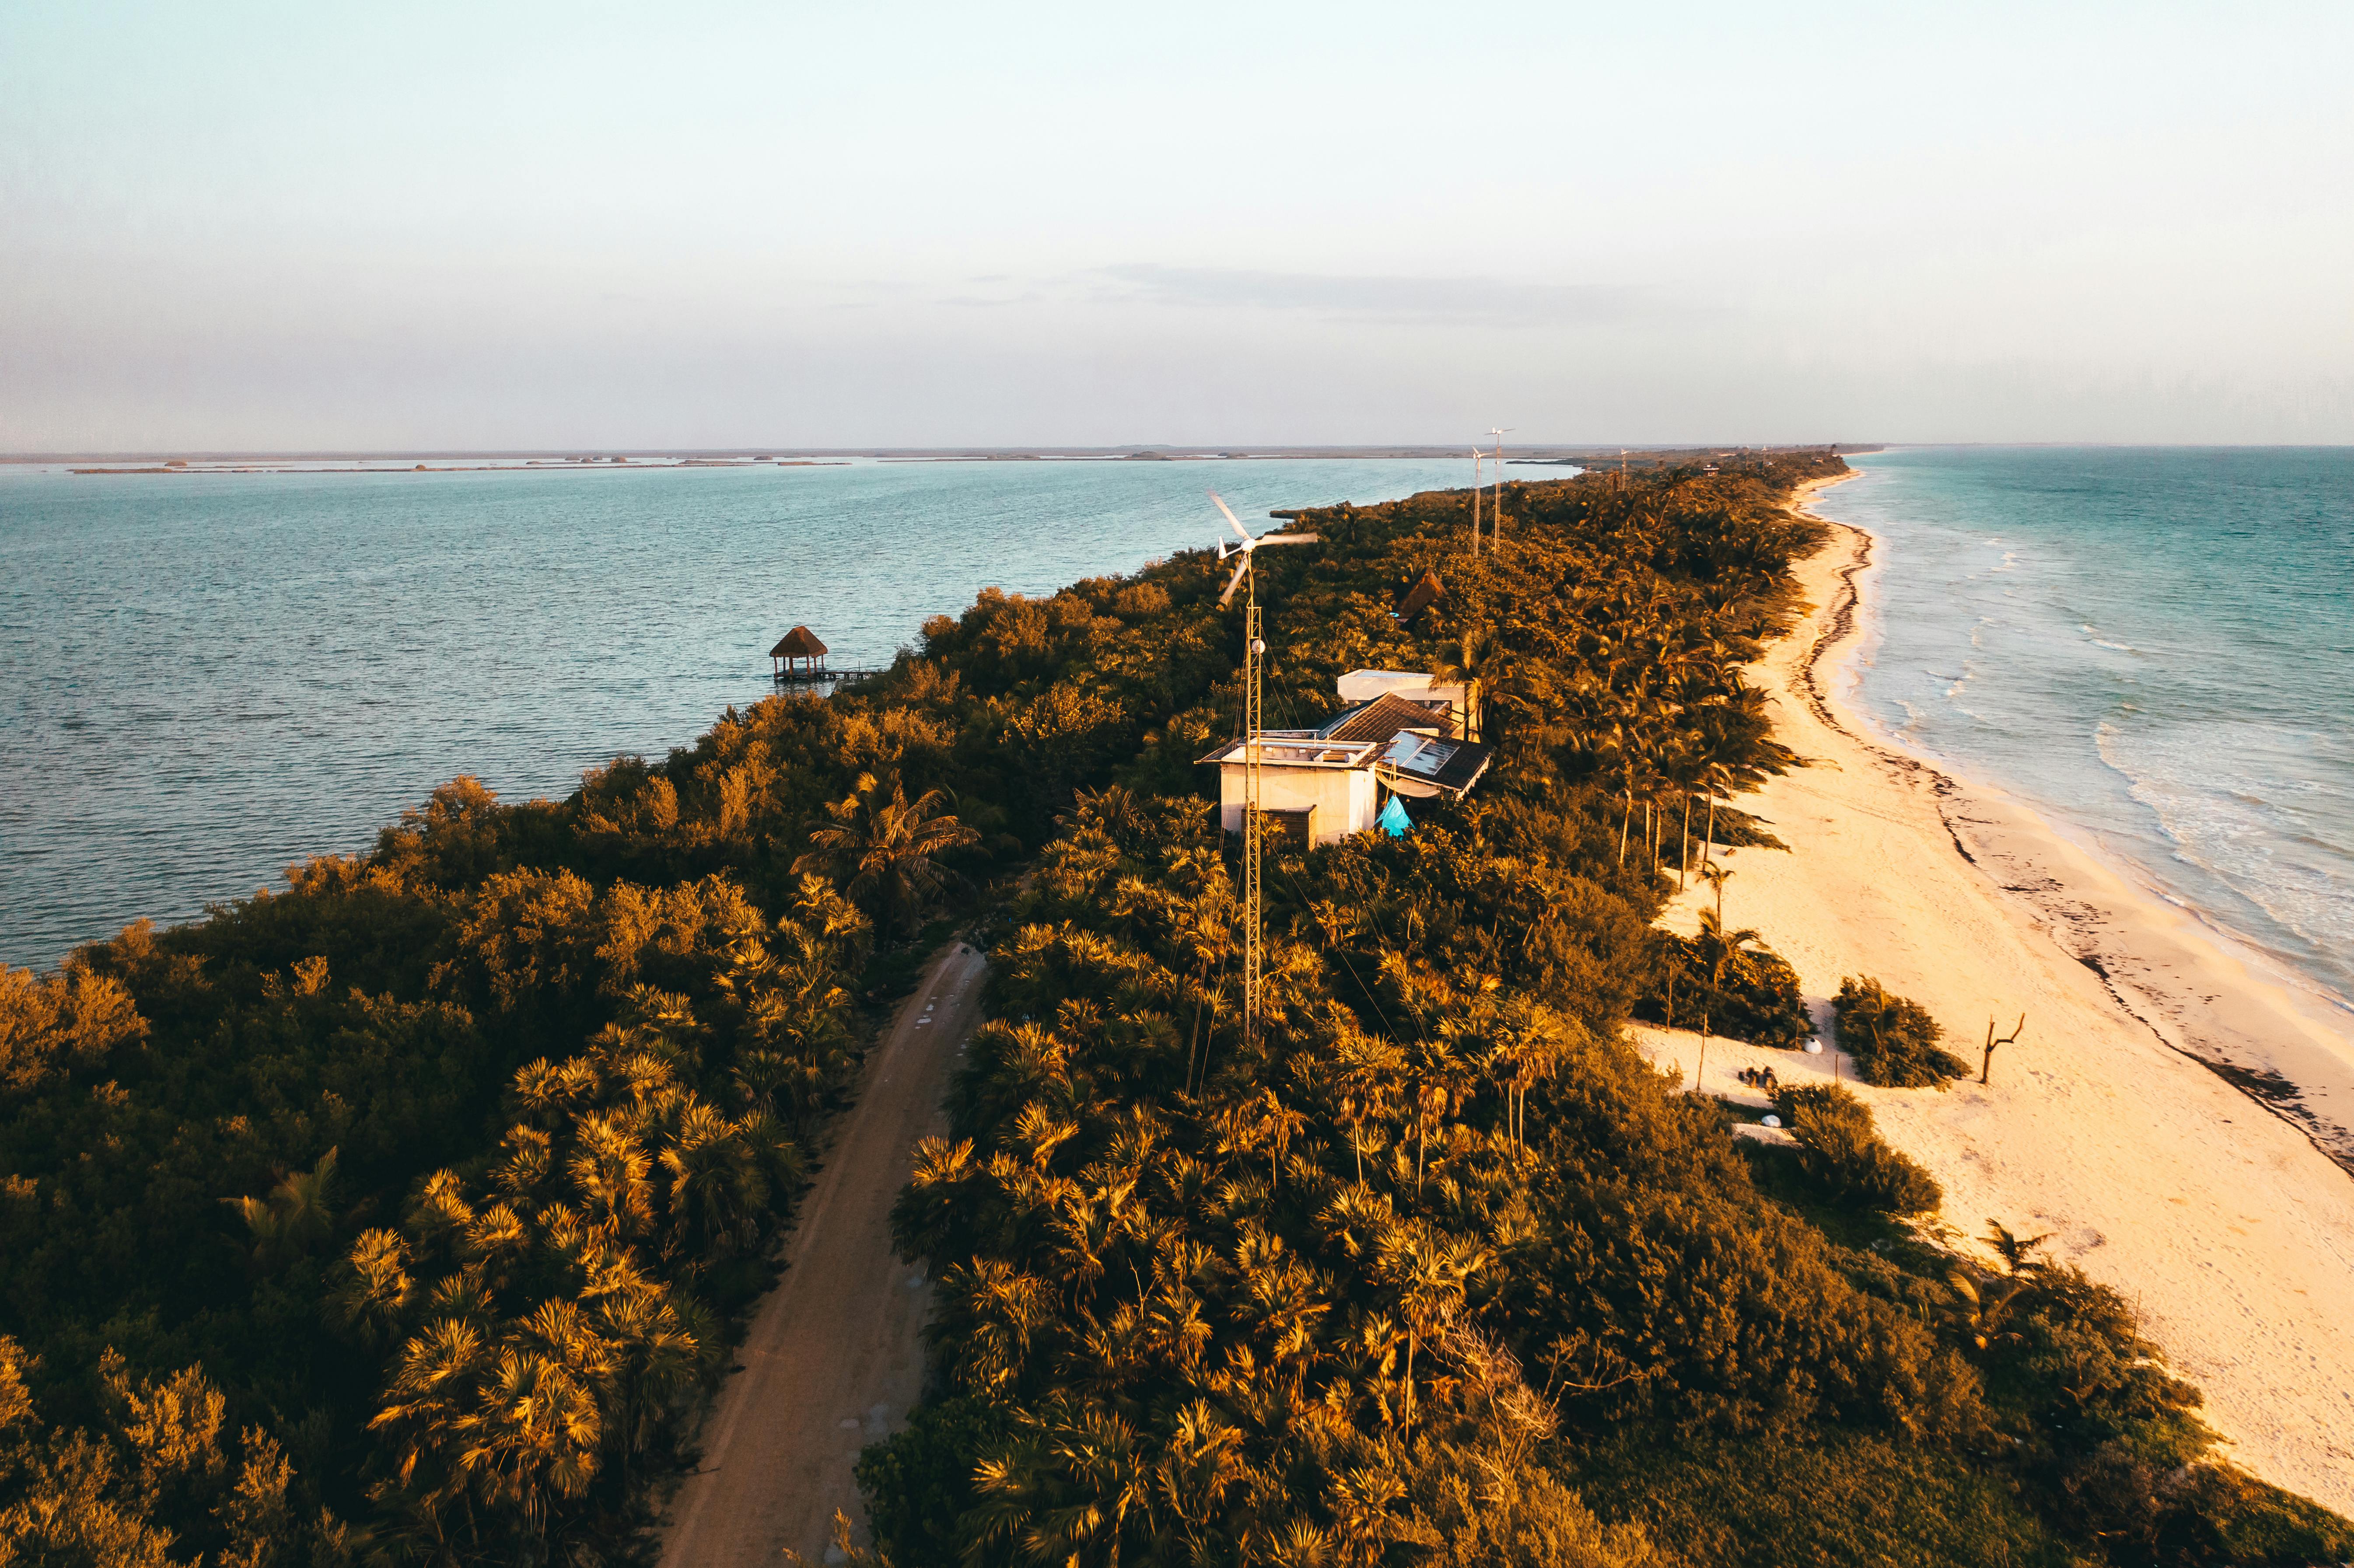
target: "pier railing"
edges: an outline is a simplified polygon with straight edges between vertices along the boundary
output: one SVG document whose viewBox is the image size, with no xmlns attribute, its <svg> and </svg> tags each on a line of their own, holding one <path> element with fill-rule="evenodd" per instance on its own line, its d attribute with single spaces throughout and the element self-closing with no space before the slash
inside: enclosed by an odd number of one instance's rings
<svg viewBox="0 0 2354 1568">
<path fill-rule="evenodd" d="M 829 685 L 860 681 L 888 673 L 885 669 L 833 669 L 822 668 L 814 670 L 779 671 L 773 675 L 773 683 L 779 687 L 824 684 Z"/>
</svg>

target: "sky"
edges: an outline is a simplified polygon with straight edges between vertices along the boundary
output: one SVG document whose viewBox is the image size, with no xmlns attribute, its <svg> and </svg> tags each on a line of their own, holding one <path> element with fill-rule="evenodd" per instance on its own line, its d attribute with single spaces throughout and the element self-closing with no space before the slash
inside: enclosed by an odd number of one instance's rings
<svg viewBox="0 0 2354 1568">
<path fill-rule="evenodd" d="M 2279 5 L 1624 6 L 673 5 L 254 5 L 13 0 L 0 10 L 0 450 L 8 452 L 1466 442 L 1495 425 L 1530 444 L 1852 441 L 2354 442 L 2354 5 Z"/>
</svg>

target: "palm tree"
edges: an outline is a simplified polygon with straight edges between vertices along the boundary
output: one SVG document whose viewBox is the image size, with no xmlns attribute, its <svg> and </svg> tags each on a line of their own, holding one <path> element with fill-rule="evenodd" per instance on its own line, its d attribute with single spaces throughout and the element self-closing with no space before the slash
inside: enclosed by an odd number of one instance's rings
<svg viewBox="0 0 2354 1568">
<path fill-rule="evenodd" d="M 1691 954 L 1682 940 L 1662 932 L 1663 949 L 1660 956 L 1660 966 L 1663 977 L 1664 1006 L 1663 1025 L 1670 1029 L 1676 1027 L 1676 1015 L 1674 1012 L 1674 991 L 1677 983 L 1684 975 L 1689 966 Z"/>
<path fill-rule="evenodd" d="M 408 1270 L 408 1250 L 398 1232 L 376 1227 L 362 1234 L 355 1241 L 345 1262 L 339 1269 L 340 1280 L 327 1301 L 327 1317 L 371 1349 L 394 1337 L 419 1290 Z"/>
<path fill-rule="evenodd" d="M 1228 1493 L 1256 1478 L 1241 1450 L 1244 1434 L 1206 1402 L 1197 1400 L 1179 1410 L 1156 1467 L 1158 1489 L 1188 1543 L 1201 1543 L 1224 1510 Z"/>
<path fill-rule="evenodd" d="M 756 915 L 730 932 L 726 965 L 713 980 L 724 1022 L 730 1023 L 739 1045 L 736 1072 L 748 1100 L 776 1110 L 776 1091 L 785 1089 L 789 1111 L 803 1110 L 848 1062 L 852 1041 L 845 1016 L 850 998 L 840 982 L 845 971 L 858 968 L 859 957 L 855 941 L 843 952 L 840 944 L 809 930 L 790 915 L 779 919 L 772 938 Z M 856 921 L 856 933 L 866 929 L 866 921 L 843 906 Z M 812 878 L 830 893 L 831 885 Z"/>
<path fill-rule="evenodd" d="M 1225 972 L 1235 951 L 1235 907 L 1230 885 L 1221 879 L 1208 885 L 1194 898 L 1174 905 L 1174 937 L 1196 964 L 1179 994 L 1193 1001 L 1184 1091 L 1193 1092 L 1197 1061 L 1201 1058 L 1205 1014 L 1214 1035 Z M 1217 980 L 1211 980 L 1214 962 L 1217 969 Z"/>
<path fill-rule="evenodd" d="M 1430 673 L 1434 684 L 1461 684 L 1465 693 L 1465 737 L 1475 742 L 1481 739 L 1483 726 L 1483 694 L 1485 684 L 1500 672 L 1500 661 L 1493 634 L 1482 626 L 1467 626 L 1451 652 L 1442 649 Z"/>
<path fill-rule="evenodd" d="M 1746 928 L 1726 933 L 1717 915 L 1704 909 L 1701 915 L 1701 929 L 1694 942 L 1697 955 L 1708 973 L 1709 984 L 1702 998 L 1702 1042 L 1694 1085 L 1697 1091 L 1704 1079 L 1705 1054 L 1709 1041 L 1712 1007 L 1722 993 L 1728 969 L 1739 960 L 1744 948 L 1762 939 L 1758 932 Z"/>
<path fill-rule="evenodd" d="M 1570 1045 L 1569 1023 L 1542 1005 L 1517 1000 L 1504 1006 L 1490 1028 L 1491 1072 L 1505 1092 L 1508 1133 L 1516 1145 L 1525 1148 L 1525 1109 L 1528 1089 L 1550 1077 L 1557 1069 Z"/>
<path fill-rule="evenodd" d="M 599 1304 L 595 1326 L 611 1351 L 610 1383 L 613 1419 L 609 1424 L 608 1441 L 618 1452 L 625 1489 L 631 1458 L 649 1446 L 674 1402 L 695 1382 L 700 1347 L 660 1287 L 645 1283 L 614 1294 Z"/>
<path fill-rule="evenodd" d="M 1680 790 L 1682 796 L 1681 825 L 1680 832 L 1678 875 L 1678 890 L 1682 892 L 1689 865 L 1689 850 L 1691 807 L 1692 792 L 1688 787 Z"/>
<path fill-rule="evenodd" d="M 766 1213 L 770 1193 L 757 1151 L 743 1135 L 744 1128 L 707 1103 L 696 1099 L 684 1108 L 676 1130 L 659 1156 L 667 1177 L 670 1231 L 664 1253 L 688 1261 L 691 1270 L 746 1250 L 758 1239 L 760 1217 Z"/>
<path fill-rule="evenodd" d="M 1257 1098 L 1246 1102 L 1228 1114 L 1239 1119 L 1237 1145 L 1244 1148 L 1265 1147 L 1270 1161 L 1270 1187 L 1278 1181 L 1281 1161 L 1293 1136 L 1309 1127 L 1308 1117 L 1284 1104 L 1272 1089 L 1263 1089 Z"/>
<path fill-rule="evenodd" d="M 1725 763 L 1712 760 L 1704 765 L 1702 770 L 1702 778 L 1708 802 L 1707 822 L 1703 837 L 1703 868 L 1712 862 L 1713 842 L 1713 825 L 1719 796 L 1731 788 L 1733 771 Z"/>
<path fill-rule="evenodd" d="M 1715 913 L 1719 925 L 1722 926 L 1723 890 L 1724 883 L 1736 873 L 1721 862 L 1715 862 L 1703 866 L 1699 873 L 1700 877 L 1713 887 L 1715 901 Z"/>
<path fill-rule="evenodd" d="M 650 1158 L 620 1116 L 599 1114 L 585 1118 L 576 1129 L 578 1150 L 567 1163 L 567 1171 L 583 1202 L 588 1223 L 602 1227 L 619 1241 L 642 1234 L 652 1224 Z"/>
<path fill-rule="evenodd" d="M 2051 1266 L 2033 1255 L 2051 1238 L 2049 1234 L 2030 1237 L 2020 1237 L 1998 1222 L 1989 1220 L 1989 1232 L 1986 1239 L 2002 1258 L 2007 1275 L 2039 1275 L 2049 1271 Z"/>
<path fill-rule="evenodd" d="M 335 1218 L 331 1203 L 336 1171 L 337 1150 L 330 1148 L 309 1171 L 285 1172 L 265 1198 L 247 1196 L 221 1200 L 239 1214 L 251 1238 L 250 1259 L 255 1268 L 266 1272 L 296 1256 L 302 1255 L 332 1235 Z"/>
<path fill-rule="evenodd" d="M 1416 1040 L 1405 1050 L 1405 1077 L 1412 1090 L 1407 1104 L 1416 1141 L 1416 1179 L 1418 1184 L 1424 1177 L 1429 1139 L 1469 1099 L 1472 1086 L 1471 1066 L 1458 1054 L 1456 1042 L 1442 1033 Z"/>
<path fill-rule="evenodd" d="M 835 821 L 811 832 L 811 849 L 794 863 L 795 872 L 818 871 L 846 879 L 845 890 L 852 899 L 903 930 L 933 901 L 962 880 L 952 871 L 938 863 L 937 856 L 979 842 L 979 833 L 941 809 L 949 798 L 941 789 L 929 789 L 911 803 L 895 777 L 886 800 L 872 775 L 862 775 L 853 795 L 827 809 Z"/>
<path fill-rule="evenodd" d="M 542 1351 L 517 1346 L 501 1351 L 483 1382 L 476 1407 L 458 1421 L 459 1467 L 486 1505 L 515 1509 L 526 1531 L 544 1541 L 550 1505 L 583 1495 L 595 1475 L 602 1439 L 600 1414 L 591 1390 L 566 1361 Z"/>
<path fill-rule="evenodd" d="M 1382 1272 L 1398 1291 L 1401 1308 L 1409 1325 L 1406 1372 L 1406 1424 L 1411 1427 L 1416 1405 L 1414 1366 L 1419 1340 L 1448 1323 L 1460 1303 L 1468 1278 L 1488 1262 L 1488 1254 L 1469 1237 L 1442 1234 L 1423 1221 L 1400 1227 L 1385 1237 L 1379 1260 Z"/>
<path fill-rule="evenodd" d="M 1004 1536 L 1018 1542 L 1022 1557 L 1043 1563 L 1101 1562 L 1118 1568 L 1123 1544 L 1131 1531 L 1148 1542 L 1153 1538 L 1157 1476 L 1133 1426 L 1116 1414 L 1088 1404 L 1073 1407 L 1059 1398 L 1039 1425 L 1043 1430 L 1005 1456 L 983 1460 L 975 1467 L 972 1485 L 979 1499 L 970 1517 L 978 1527 L 975 1547 Z"/>
<path fill-rule="evenodd" d="M 390 1435 L 396 1464 L 393 1482 L 417 1514 L 438 1536 L 440 1510 L 453 1498 L 464 1499 L 471 1533 L 474 1530 L 472 1502 L 454 1451 L 488 1353 L 480 1330 L 473 1324 L 442 1317 L 405 1343 L 382 1406 L 368 1429 Z"/>
<path fill-rule="evenodd" d="M 2033 1255 L 2050 1236 L 2020 1237 L 1996 1222 L 1989 1221 L 1990 1230 L 1986 1239 L 2002 1259 L 2003 1273 L 1982 1280 L 1967 1267 L 1957 1267 L 1948 1273 L 1946 1283 L 1955 1298 L 1955 1317 L 1974 1345 L 1983 1351 L 1995 1343 L 2019 1340 L 2020 1335 L 2005 1327 L 2020 1294 L 2035 1280 L 2049 1272 L 2050 1266 Z"/>
<path fill-rule="evenodd" d="M 1339 1116 L 1355 1152 L 1357 1181 L 1363 1183 L 1363 1155 L 1366 1148 L 1381 1146 L 1372 1141 L 1367 1128 L 1395 1115 L 1405 1065 L 1404 1054 L 1392 1041 L 1353 1032 L 1341 1041 L 1338 1054 L 1339 1074 L 1336 1084 Z"/>
</svg>

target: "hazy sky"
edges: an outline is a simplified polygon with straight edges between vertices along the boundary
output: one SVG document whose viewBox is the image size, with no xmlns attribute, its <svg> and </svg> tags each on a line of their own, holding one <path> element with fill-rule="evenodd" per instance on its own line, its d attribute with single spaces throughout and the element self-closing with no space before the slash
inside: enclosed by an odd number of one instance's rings
<svg viewBox="0 0 2354 1568">
<path fill-rule="evenodd" d="M 13 0 L 0 9 L 0 450 L 1460 441 L 1499 423 L 1528 440 L 2354 440 L 2354 5 L 1831 6 L 1025 5 L 148 5 Z"/>
</svg>

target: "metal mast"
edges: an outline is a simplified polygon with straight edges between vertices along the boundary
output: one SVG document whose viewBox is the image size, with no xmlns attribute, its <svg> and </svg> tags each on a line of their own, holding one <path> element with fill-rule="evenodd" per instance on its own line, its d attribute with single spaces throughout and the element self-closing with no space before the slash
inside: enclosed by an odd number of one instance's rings
<svg viewBox="0 0 2354 1568">
<path fill-rule="evenodd" d="M 1500 547 L 1501 471 L 1504 465 L 1502 435 L 1511 433 L 1511 428 L 1491 428 L 1490 434 L 1495 438 L 1495 446 L 1490 455 L 1493 461 L 1492 482 L 1496 491 L 1490 511 L 1490 535 L 1492 547 Z"/>
<path fill-rule="evenodd" d="M 1471 497 L 1471 540 L 1472 553 L 1475 557 L 1479 554 L 1481 496 L 1484 476 L 1482 466 L 1482 454 L 1475 444 L 1470 454 L 1474 457 L 1475 471 Z"/>
<path fill-rule="evenodd" d="M 1245 945 L 1243 1030 L 1246 1045 L 1255 1047 L 1258 1041 L 1261 1010 L 1263 904 L 1261 792 L 1261 736 L 1263 733 L 1263 658 L 1265 651 L 1260 608 L 1257 602 L 1255 572 L 1246 570 L 1249 597 L 1246 607 L 1244 863 Z"/>
<path fill-rule="evenodd" d="M 1210 496 L 1241 540 L 1239 544 L 1219 541 L 1219 560 L 1239 554 L 1242 557 L 1219 603 L 1229 605 L 1236 588 L 1247 584 L 1243 758 L 1245 794 L 1243 827 L 1245 950 L 1243 1015 L 1245 1042 L 1256 1045 L 1262 1022 L 1263 922 L 1261 769 L 1264 727 L 1263 670 L 1266 649 L 1260 609 L 1256 597 L 1255 551 L 1261 546 L 1316 543 L 1316 534 L 1290 534 L 1253 538 L 1214 491 Z"/>
</svg>

